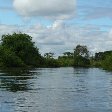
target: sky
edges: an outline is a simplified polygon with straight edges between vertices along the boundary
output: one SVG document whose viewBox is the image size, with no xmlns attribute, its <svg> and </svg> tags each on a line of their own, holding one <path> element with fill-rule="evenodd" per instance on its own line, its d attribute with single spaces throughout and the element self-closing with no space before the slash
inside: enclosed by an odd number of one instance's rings
<svg viewBox="0 0 112 112">
<path fill-rule="evenodd" d="M 33 37 L 33 42 L 34 40 L 35 44 L 39 49 L 40 53 L 54 52 L 56 56 L 60 55 L 64 52 L 68 52 L 68 51 L 72 52 L 76 45 L 80 44 L 81 45 L 86 45 L 91 53 L 99 52 L 108 50 L 112 50 L 112 0 L 0 0 L 0 37 L 4 34 L 10 33 L 11 34 L 14 32 L 21 32 L 26 33 Z"/>
</svg>

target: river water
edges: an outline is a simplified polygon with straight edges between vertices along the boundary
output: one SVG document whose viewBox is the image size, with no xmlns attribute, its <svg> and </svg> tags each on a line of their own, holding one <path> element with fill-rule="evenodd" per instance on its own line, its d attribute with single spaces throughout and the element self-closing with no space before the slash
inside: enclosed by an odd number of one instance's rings
<svg viewBox="0 0 112 112">
<path fill-rule="evenodd" d="M 112 72 L 109 72 L 96 68 L 47 68 L 40 68 L 36 69 L 28 70 L 20 69 L 0 70 L 0 112 L 112 112 Z"/>
</svg>

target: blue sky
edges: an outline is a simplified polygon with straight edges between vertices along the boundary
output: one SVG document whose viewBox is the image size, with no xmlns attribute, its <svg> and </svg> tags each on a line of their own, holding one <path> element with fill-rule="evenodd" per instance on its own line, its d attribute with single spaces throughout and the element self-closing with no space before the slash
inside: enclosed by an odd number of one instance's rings
<svg viewBox="0 0 112 112">
<path fill-rule="evenodd" d="M 108 50 L 112 50 L 112 46 L 111 48 L 112 42 L 112 30 L 111 32 L 112 26 L 112 0 L 76 0 L 53 0 L 40 0 L 24 0 L 26 1 L 20 0 L 0 0 L 0 35 L 4 34 L 5 33 L 10 33 L 20 31 L 30 34 L 33 38 L 33 41 L 35 41 L 37 46 L 41 50 L 39 51 L 43 53 L 48 52 L 54 52 L 58 55 L 66 51 L 72 51 L 74 47 L 78 44 L 82 44 L 87 45 L 90 51 L 94 53 L 95 52 L 103 51 Z"/>
</svg>

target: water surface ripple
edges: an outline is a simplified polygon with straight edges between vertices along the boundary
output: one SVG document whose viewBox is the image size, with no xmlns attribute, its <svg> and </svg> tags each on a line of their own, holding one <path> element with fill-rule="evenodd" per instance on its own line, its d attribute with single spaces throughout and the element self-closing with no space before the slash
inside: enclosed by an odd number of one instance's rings
<svg viewBox="0 0 112 112">
<path fill-rule="evenodd" d="M 28 70 L 20 69 L 0 70 L 0 112 L 112 112 L 112 72 L 108 72 L 97 68 L 66 68 L 37 68 L 39 69 Z"/>
</svg>

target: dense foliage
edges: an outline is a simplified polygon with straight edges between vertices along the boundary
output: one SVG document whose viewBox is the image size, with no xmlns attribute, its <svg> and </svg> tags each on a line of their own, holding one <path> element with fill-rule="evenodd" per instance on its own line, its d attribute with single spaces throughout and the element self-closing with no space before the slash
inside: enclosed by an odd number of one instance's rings
<svg viewBox="0 0 112 112">
<path fill-rule="evenodd" d="M 32 37 L 26 34 L 18 33 L 20 34 L 14 33 L 12 35 L 6 34 L 8 35 L 3 35 L 1 41 L 2 41 L 0 47 L 0 55 L 1 53 L 0 59 L 0 63 L 5 66 L 10 67 L 14 67 L 29 66 L 40 66 L 42 63 L 42 57 L 39 53 L 38 48 L 37 49 L 32 41 Z"/>
<path fill-rule="evenodd" d="M 59 67 L 60 66 L 58 60 L 56 59 L 54 59 L 53 55 L 54 57 L 54 53 L 48 52 L 50 53 L 45 53 L 44 56 L 44 61 L 45 59 L 44 63 L 45 61 L 44 66 L 47 67 Z"/>
<path fill-rule="evenodd" d="M 103 52 L 95 53 L 95 55 L 92 59 L 92 61 L 91 65 L 95 66 L 96 67 L 101 67 L 105 69 L 112 70 L 112 51 L 107 51 Z"/>
<path fill-rule="evenodd" d="M 89 53 L 87 46 L 85 46 L 77 45 L 75 49 L 74 50 L 74 66 L 77 67 L 86 67 L 90 66 Z"/>
<path fill-rule="evenodd" d="M 70 52 L 65 52 L 64 51 L 63 56 L 59 56 L 58 59 L 59 65 L 63 67 L 69 67 L 74 65 L 74 54 Z"/>
<path fill-rule="evenodd" d="M 54 57 L 54 53 L 50 52 L 49 53 L 45 53 L 44 56 L 41 56 L 40 52 L 39 54 L 39 49 L 36 47 L 34 42 L 32 42 L 32 37 L 26 34 L 22 33 L 12 33 L 14 34 L 9 35 L 11 34 L 4 35 L 1 37 L 0 50 L 0 66 L 3 67 L 71 67 L 69 66 L 76 67 L 101 67 L 105 69 L 112 70 L 112 51 L 107 51 L 103 52 L 95 53 L 95 56 L 90 57 L 89 52 L 87 46 L 81 45 L 77 45 L 74 50 L 73 52 L 64 52 L 63 55 L 58 57 L 58 59 L 55 59 Z"/>
</svg>

